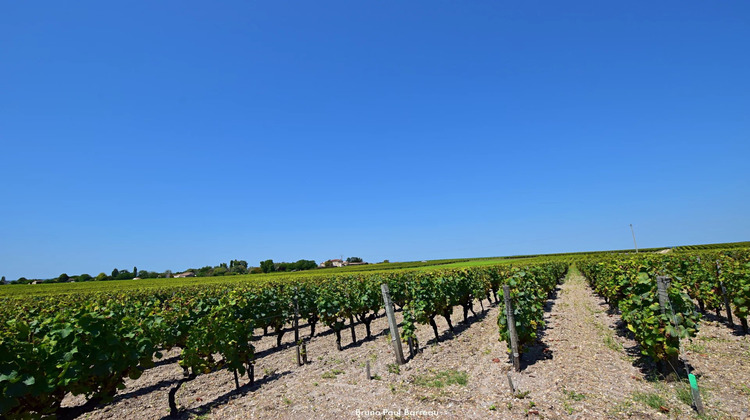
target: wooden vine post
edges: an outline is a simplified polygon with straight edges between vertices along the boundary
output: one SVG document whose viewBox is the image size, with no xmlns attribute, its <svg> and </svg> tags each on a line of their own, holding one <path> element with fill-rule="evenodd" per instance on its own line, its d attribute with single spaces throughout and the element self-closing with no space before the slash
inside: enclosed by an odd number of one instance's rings
<svg viewBox="0 0 750 420">
<path fill-rule="evenodd" d="M 518 372 L 521 370 L 520 363 L 520 356 L 518 348 L 518 336 L 515 327 L 515 323 L 511 301 L 510 289 L 508 285 L 504 285 L 503 290 L 508 333 L 510 340 L 512 355 L 512 361 L 515 371 Z"/>
<path fill-rule="evenodd" d="M 386 283 L 381 284 L 381 288 L 385 306 L 386 313 L 390 329 L 392 342 L 397 363 L 401 365 L 405 363 L 400 337 L 398 330 L 398 325 L 395 318 L 394 308 L 390 296 L 388 287 Z"/>
<path fill-rule="evenodd" d="M 671 282 L 669 278 L 665 276 L 657 276 L 657 290 L 660 308 L 662 314 L 665 315 L 667 310 L 669 300 L 667 290 Z M 672 320 L 672 317 L 670 313 L 670 320 Z"/>
<path fill-rule="evenodd" d="M 516 385 L 514 383 L 512 379 L 510 371 L 507 372 L 507 377 L 509 385 L 511 391 L 511 395 L 515 395 L 517 391 Z"/>
<path fill-rule="evenodd" d="M 667 291 L 671 282 L 668 276 L 657 276 L 657 288 L 659 303 L 662 314 L 666 314 L 677 330 L 679 328 L 671 306 Z M 697 379 L 690 371 L 688 363 L 683 359 L 683 364 L 688 374 L 689 381 L 691 390 L 691 394 L 696 411 L 701 415 L 705 414 L 704 408 L 697 383 Z M 682 359 L 683 355 L 682 346 L 680 338 L 678 337 L 680 358 Z"/>
<path fill-rule="evenodd" d="M 295 287 L 294 304 L 295 313 L 294 316 L 294 339 L 296 346 L 296 357 L 298 366 L 304 365 L 303 354 L 299 337 L 299 308 L 297 294 L 297 290 Z"/>
</svg>

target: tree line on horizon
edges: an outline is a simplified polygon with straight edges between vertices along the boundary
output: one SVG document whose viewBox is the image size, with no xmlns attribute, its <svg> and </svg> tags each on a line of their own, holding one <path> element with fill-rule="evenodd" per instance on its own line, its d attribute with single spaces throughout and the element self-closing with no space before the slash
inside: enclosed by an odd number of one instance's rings
<svg viewBox="0 0 750 420">
<path fill-rule="evenodd" d="M 255 274 L 275 272 L 290 272 L 315 269 L 319 267 L 314 260 L 301 259 L 295 262 L 275 262 L 271 259 L 260 262 L 258 267 L 249 266 L 246 260 L 232 260 L 228 263 L 221 263 L 216 266 L 205 266 L 201 268 L 189 268 L 183 272 L 193 272 L 196 277 L 204 277 L 227 276 L 247 274 Z M 4 275 L 0 284 L 29 284 L 33 282 L 54 283 L 98 281 L 167 278 L 173 277 L 173 273 L 170 269 L 163 272 L 139 270 L 134 266 L 132 271 L 116 268 L 108 275 L 103 272 L 94 277 L 87 273 L 71 276 L 64 272 L 59 277 L 48 279 L 29 279 L 22 277 L 14 281 L 7 282 Z M 358 257 L 349 257 L 346 261 L 363 261 Z"/>
</svg>

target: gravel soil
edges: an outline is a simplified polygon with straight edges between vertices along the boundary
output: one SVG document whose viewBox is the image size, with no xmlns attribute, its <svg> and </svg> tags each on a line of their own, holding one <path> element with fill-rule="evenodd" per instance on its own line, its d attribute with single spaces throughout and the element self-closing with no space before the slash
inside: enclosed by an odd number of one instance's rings
<svg viewBox="0 0 750 420">
<path fill-rule="evenodd" d="M 507 373 L 512 370 L 505 343 L 498 341 L 496 306 L 485 300 L 482 307 L 477 302 L 466 324 L 461 309 L 455 309 L 452 318 L 456 333 L 450 333 L 445 319 L 436 319 L 442 340 L 436 345 L 431 326 L 420 326 L 417 332 L 422 351 L 404 365 L 396 365 L 383 312 L 372 324 L 373 338 L 366 339 L 364 325 L 355 326 L 357 341 L 352 344 L 349 328 L 342 331 L 343 352 L 336 350 L 334 334 L 320 324 L 308 345 L 309 363 L 298 368 L 292 332 L 285 333 L 281 350 L 276 348 L 276 336 L 262 336 L 255 344 L 258 355 L 255 367 L 256 384 L 250 387 L 245 376 L 236 390 L 232 372 L 220 371 L 204 375 L 184 384 L 176 394 L 181 418 L 221 419 L 400 418 L 498 418 L 502 419 L 539 418 L 593 419 L 604 418 L 698 418 L 690 404 L 685 382 L 671 382 L 655 379 L 654 367 L 640 357 L 638 347 L 621 324 L 618 314 L 609 314 L 603 301 L 592 293 L 582 277 L 573 271 L 548 302 L 545 315 L 546 325 L 537 344 L 522 355 L 522 372 L 509 372 L 517 392 L 512 392 Z M 702 322 L 698 337 L 683 344 L 685 356 L 698 378 L 708 418 L 745 418 L 750 407 L 750 343 L 747 337 L 710 317 Z M 169 419 L 168 393 L 183 376 L 177 361 L 179 350 L 173 350 L 137 380 L 129 381 L 111 403 L 84 414 L 78 418 Z M 69 396 L 63 406 L 83 405 L 83 399 Z M 309 337 L 310 327 L 301 324 L 300 336 Z M 375 379 L 367 380 L 365 370 L 368 361 Z"/>
</svg>

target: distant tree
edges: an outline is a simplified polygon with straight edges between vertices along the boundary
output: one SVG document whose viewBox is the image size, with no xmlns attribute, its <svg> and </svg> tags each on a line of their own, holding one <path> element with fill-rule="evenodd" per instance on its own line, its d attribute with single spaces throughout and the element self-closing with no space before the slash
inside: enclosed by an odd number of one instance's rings
<svg viewBox="0 0 750 420">
<path fill-rule="evenodd" d="M 248 266 L 248 264 L 246 261 L 242 260 L 232 260 L 231 259 L 229 269 L 233 268 L 236 266 L 240 266 L 245 268 L 246 270 Z"/>
<path fill-rule="evenodd" d="M 299 270 L 308 270 L 317 268 L 317 265 L 315 261 L 311 260 L 307 260 L 301 259 L 294 263 L 294 269 Z"/>
<path fill-rule="evenodd" d="M 258 274 L 263 273 L 262 269 L 259 267 L 254 267 L 250 270 L 250 274 Z"/>
<path fill-rule="evenodd" d="M 95 278 L 96 281 L 102 281 L 107 279 L 107 275 L 106 274 L 102 272 L 103 273 L 99 273 Z"/>
<path fill-rule="evenodd" d="M 6 281 L 6 280 L 5 276 L 2 276 L 1 282 L 4 284 Z"/>
<path fill-rule="evenodd" d="M 363 259 L 359 257 L 348 257 L 346 260 L 346 262 L 351 263 L 363 262 Z"/>
<path fill-rule="evenodd" d="M 299 260 L 293 263 L 286 262 L 274 263 L 274 271 L 286 272 L 293 271 L 307 270 L 317 268 L 317 264 L 312 260 Z"/>
<path fill-rule="evenodd" d="M 247 270 L 246 266 L 235 264 L 230 268 L 229 273 L 238 275 L 241 274 L 246 274 Z"/>
<path fill-rule="evenodd" d="M 224 266 L 220 266 L 215 268 L 214 267 L 212 275 L 215 276 L 222 276 L 226 274 L 229 270 Z"/>
<path fill-rule="evenodd" d="M 29 280 L 24 277 L 20 277 L 16 282 L 20 284 L 25 284 L 29 282 Z"/>
<path fill-rule="evenodd" d="M 211 266 L 205 266 L 195 271 L 197 277 L 208 277 L 212 275 L 213 271 L 213 267 Z"/>
<path fill-rule="evenodd" d="M 391 262 L 387 259 L 386 259 L 382 262 L 385 263 L 389 263 Z"/>
<path fill-rule="evenodd" d="M 221 267 L 228 269 L 229 268 L 227 264 L 228 263 L 221 263 L 220 266 Z"/>
<path fill-rule="evenodd" d="M 264 261 L 260 262 L 260 267 L 264 274 L 265 273 L 273 272 L 275 268 L 274 265 L 272 258 Z"/>
<path fill-rule="evenodd" d="M 115 279 L 119 276 L 120 273 L 118 269 L 116 268 L 112 270 L 111 277 Z"/>
<path fill-rule="evenodd" d="M 92 276 L 91 276 L 88 274 L 82 274 L 78 276 L 77 280 L 80 281 L 85 282 L 83 281 L 88 281 L 92 280 Z"/>
<path fill-rule="evenodd" d="M 119 272 L 119 273 L 116 277 L 116 279 L 121 280 L 126 280 L 131 279 L 135 276 L 132 274 L 127 270 L 123 270 Z"/>
<path fill-rule="evenodd" d="M 324 267 L 328 268 L 333 267 L 333 262 L 330 260 L 328 260 L 324 262 Z"/>
<path fill-rule="evenodd" d="M 138 277 L 138 271 L 136 266 L 134 266 L 133 269 L 133 275 L 134 277 Z"/>
<path fill-rule="evenodd" d="M 141 270 L 140 272 L 139 270 L 137 277 L 142 278 L 148 278 L 149 276 L 149 272 L 145 270 Z"/>
<path fill-rule="evenodd" d="M 69 280 L 69 276 L 66 273 L 62 273 L 57 279 L 58 282 L 65 282 Z"/>
<path fill-rule="evenodd" d="M 166 278 L 170 278 L 172 277 L 172 273 L 171 270 L 166 270 L 164 273 L 164 277 Z"/>
</svg>

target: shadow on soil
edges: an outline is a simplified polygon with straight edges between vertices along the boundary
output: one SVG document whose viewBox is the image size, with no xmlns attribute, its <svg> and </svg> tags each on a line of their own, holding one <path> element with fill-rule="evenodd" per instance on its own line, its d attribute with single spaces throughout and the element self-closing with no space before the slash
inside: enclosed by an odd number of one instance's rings
<svg viewBox="0 0 750 420">
<path fill-rule="evenodd" d="M 272 347 L 256 352 L 256 358 L 264 357 L 289 348 L 295 345 L 293 337 L 294 329 L 291 327 L 285 327 L 283 330 L 283 339 L 280 347 L 275 345 Z M 309 328 L 309 323 L 299 325 L 300 333 L 300 338 L 308 342 L 311 338 L 324 337 L 334 334 L 334 330 L 326 326 L 322 322 L 318 322 L 316 326 L 316 334 L 310 338 L 309 332 L 305 335 L 301 330 L 305 328 Z M 373 340 L 381 334 L 373 334 L 372 336 L 364 339 L 359 339 L 345 346 L 342 346 L 342 351 L 351 348 L 358 347 L 362 344 Z M 358 326 L 363 324 L 360 320 L 355 320 L 353 324 L 347 322 L 345 326 L 341 331 L 343 342 L 349 335 L 350 325 Z M 264 337 L 276 336 L 276 333 L 272 332 L 267 334 L 259 334 L 254 337 L 252 341 L 258 341 Z M 378 311 L 373 321 L 385 317 L 385 312 Z M 400 312 L 399 308 L 394 312 Z"/>
<path fill-rule="evenodd" d="M 342 346 L 342 351 L 353 348 L 357 348 L 361 346 L 366 343 L 374 341 L 378 338 L 385 335 L 389 333 L 389 329 L 387 328 L 378 333 L 374 333 L 374 331 L 370 337 L 365 336 L 365 337 L 349 343 L 349 344 Z M 342 330 L 342 337 L 344 332 Z"/>
<path fill-rule="evenodd" d="M 553 353 L 544 339 L 547 331 L 555 328 L 547 324 L 544 328 L 540 328 L 537 332 L 537 340 L 535 344 L 525 348 L 521 355 L 520 367 L 522 371 L 540 361 L 553 359 Z M 560 286 L 558 285 L 550 294 L 543 308 L 545 313 L 550 313 L 555 305 L 556 303 Z"/>
<path fill-rule="evenodd" d="M 225 404 L 237 397 L 245 395 L 249 392 L 254 392 L 263 385 L 278 379 L 291 373 L 291 371 L 287 371 L 280 373 L 275 373 L 272 375 L 266 376 L 261 379 L 255 381 L 252 386 L 248 383 L 219 396 L 213 400 L 194 408 L 186 410 L 180 411 L 177 416 L 164 416 L 159 420 L 176 419 L 188 419 L 198 417 L 207 414 L 214 408 Z"/>
<path fill-rule="evenodd" d="M 169 358 L 163 358 L 154 362 L 154 366 L 148 369 L 153 369 L 153 368 L 161 366 L 170 364 L 175 363 L 179 360 L 179 355 L 175 355 L 177 356 L 167 357 Z"/>
<path fill-rule="evenodd" d="M 722 324 L 727 328 L 731 330 L 733 335 L 738 336 L 745 336 L 749 334 L 743 330 L 743 327 L 739 321 L 733 316 L 733 324 L 730 325 L 728 320 L 726 317 L 719 315 L 707 311 L 701 314 L 702 319 L 710 322 L 714 322 Z"/>
<path fill-rule="evenodd" d="M 488 301 L 490 303 L 482 302 L 484 306 L 484 310 L 480 310 L 474 315 L 467 316 L 466 322 L 465 323 L 461 317 L 461 321 L 454 325 L 453 331 L 447 329 L 440 334 L 438 343 L 446 341 L 446 340 L 455 338 L 476 323 L 484 320 L 491 309 L 497 306 L 497 303 Z M 435 337 L 426 343 L 427 345 L 436 344 Z M 417 353 L 421 352 L 427 346 L 421 345 L 417 352 Z M 408 351 L 405 351 L 405 357 L 407 361 L 412 358 L 407 355 Z M 455 307 L 460 309 L 460 306 Z"/>
</svg>

